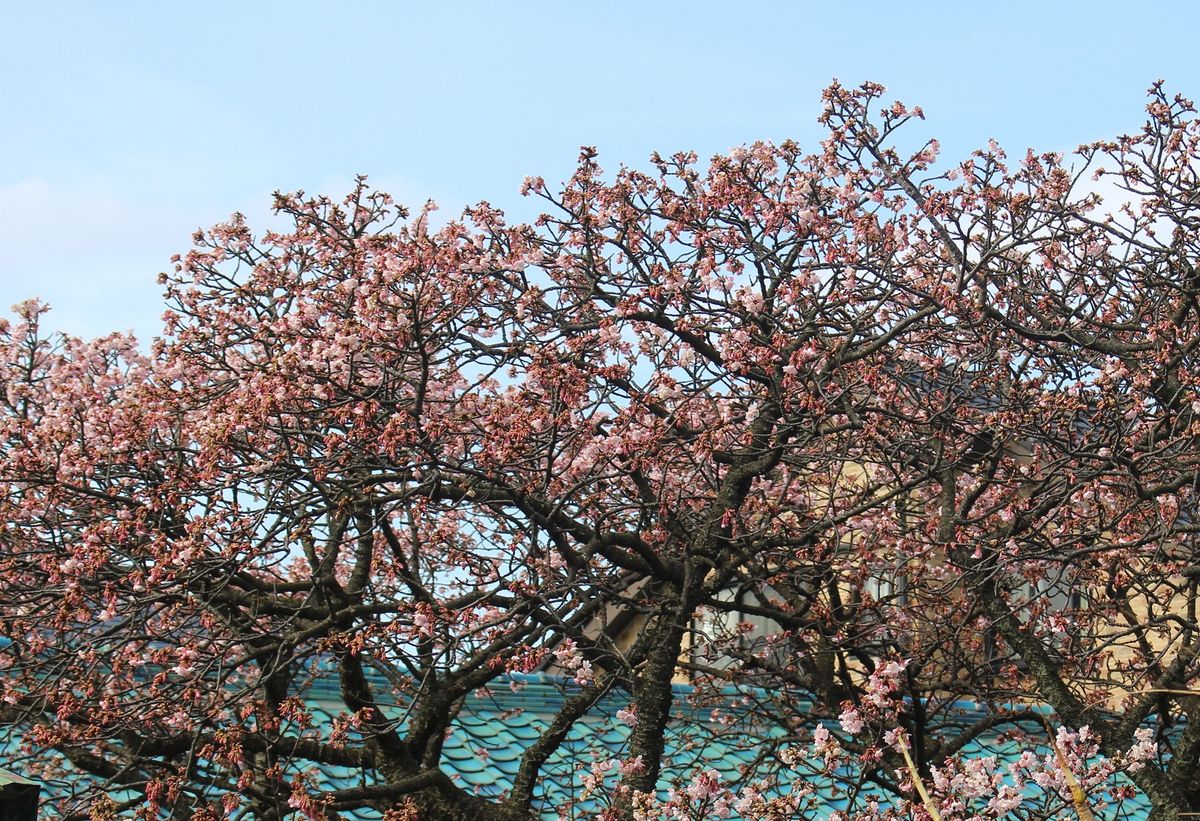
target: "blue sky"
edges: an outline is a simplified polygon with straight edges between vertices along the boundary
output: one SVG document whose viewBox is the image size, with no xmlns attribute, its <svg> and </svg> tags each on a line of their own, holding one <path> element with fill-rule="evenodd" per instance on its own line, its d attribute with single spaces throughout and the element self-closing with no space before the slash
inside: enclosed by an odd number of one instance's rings
<svg viewBox="0 0 1200 821">
<path fill-rule="evenodd" d="M 0 308 L 36 295 L 52 303 L 51 325 L 83 337 L 132 328 L 143 339 L 157 334 L 162 306 L 155 278 L 174 252 L 186 250 L 191 232 L 241 210 L 262 226 L 274 189 L 344 194 L 358 172 L 409 204 L 435 198 L 448 212 L 482 198 L 524 217 L 530 206 L 516 193 L 525 175 L 542 175 L 551 183 L 568 177 L 581 143 L 599 146 L 602 164 L 644 166 L 650 151 L 698 150 L 703 157 L 755 139 L 793 139 L 815 147 L 820 92 L 834 76 L 851 85 L 868 79 L 887 84 L 891 96 L 925 107 L 924 135 L 941 139 L 944 159 L 959 157 L 994 137 L 1011 150 L 1061 150 L 1140 127 L 1145 87 L 1162 77 L 1173 91 L 1200 97 L 1200 64 L 1195 60 L 1200 3 L 978 3 L 556 2 L 388 2 L 26 3 L 0 2 L 0 291 Z"/>
</svg>

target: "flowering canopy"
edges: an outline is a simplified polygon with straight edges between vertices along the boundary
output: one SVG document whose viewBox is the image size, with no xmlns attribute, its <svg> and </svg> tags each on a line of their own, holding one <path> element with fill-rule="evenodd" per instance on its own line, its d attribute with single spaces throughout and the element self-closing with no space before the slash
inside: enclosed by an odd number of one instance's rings
<svg viewBox="0 0 1200 821">
<path fill-rule="evenodd" d="M 1035 784 L 1064 812 L 1090 812 L 1108 773 L 1121 768 L 1165 817 L 1199 807 L 1200 721 L 1190 689 L 1200 671 L 1195 514 L 1200 448 L 1197 120 L 1190 103 L 1153 88 L 1144 132 L 1063 156 L 1030 152 L 1015 165 L 994 145 L 953 166 L 937 166 L 937 141 L 901 155 L 893 132 L 922 115 L 867 86 L 827 89 L 821 150 L 757 143 L 699 167 L 695 155 L 654 156 L 651 170 L 604 175 L 591 148 L 561 191 L 527 180 L 548 211 L 533 225 L 511 226 L 485 202 L 437 231 L 360 180 L 345 200 L 278 195 L 289 229 L 255 235 L 240 216 L 203 233 L 165 276 L 165 332 L 148 353 L 120 334 L 89 342 L 40 334 L 41 305 L 28 302 L 2 331 L 0 614 L 3 714 L 34 761 L 55 750 L 73 786 L 57 798 L 67 816 L 326 818 L 360 808 L 429 819 L 536 817 L 539 770 L 581 716 L 613 689 L 628 691 L 628 755 L 592 771 L 612 818 L 701 817 L 720 806 L 748 818 L 796 817 L 802 804 L 698 772 L 663 804 L 656 792 L 674 678 L 762 684 L 761 718 L 786 728 L 789 744 L 764 752 L 795 764 L 791 796 L 804 796 L 802 757 L 846 778 L 854 817 L 1003 818 Z M 504 801 L 474 797 L 439 769 L 441 743 L 463 697 L 505 675 L 551 664 L 578 687 L 527 753 Z M 985 731 L 1026 732 L 1034 710 L 1010 706 L 1024 699 L 1048 703 L 1062 727 L 1052 759 L 1026 762 L 1015 783 L 962 752 Z M 331 725 L 314 723 L 304 697 L 317 680 L 337 679 L 345 712 Z M 361 787 L 325 790 L 310 771 L 332 765 L 362 771 Z M 1105 173 L 1129 201 L 1109 216 L 1085 180 Z M 992 708 L 986 719 L 963 727 L 953 705 L 965 696 Z M 773 628 L 756 638 L 715 612 L 750 614 Z M 815 714 L 788 710 L 797 691 L 816 699 Z"/>
</svg>

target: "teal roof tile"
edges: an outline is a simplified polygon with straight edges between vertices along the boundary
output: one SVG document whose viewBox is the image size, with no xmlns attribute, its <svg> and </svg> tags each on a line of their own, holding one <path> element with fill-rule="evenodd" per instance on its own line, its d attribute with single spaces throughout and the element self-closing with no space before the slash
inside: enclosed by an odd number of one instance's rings
<svg viewBox="0 0 1200 821">
<path fill-rule="evenodd" d="M 541 727 L 538 727 L 531 724 L 513 724 L 506 727 L 507 731 L 511 736 L 519 741 L 529 742 L 535 740 L 540 737 L 543 731 Z"/>
<path fill-rule="evenodd" d="M 519 763 L 523 750 L 520 746 L 514 745 L 508 745 L 495 748 L 491 751 L 492 760 L 500 765 L 506 764 L 510 762 Z M 510 770 L 515 773 L 517 767 L 505 768 L 506 772 Z"/>
<path fill-rule="evenodd" d="M 483 797 L 498 798 L 511 789 L 523 752 L 546 730 L 574 686 L 544 675 L 512 676 L 513 687 L 495 685 L 490 691 L 466 697 L 442 748 L 441 768 L 463 787 Z M 689 705 L 690 687 L 677 687 L 671 725 L 665 740 L 664 769 L 658 785 L 664 799 L 667 790 L 699 769 L 715 769 L 725 780 L 769 778 L 780 765 L 770 742 L 786 736 L 782 727 L 758 724 L 733 703 L 740 693 L 730 687 L 721 712 L 728 724 L 714 721 L 712 705 Z M 580 796 L 583 777 L 596 759 L 625 756 L 632 729 L 614 715 L 626 702 L 618 695 L 610 695 L 590 714 L 579 720 L 545 765 L 535 789 L 536 808 L 547 821 L 558 818 L 557 810 Z M 317 685 L 307 701 L 315 724 L 328 723 L 348 712 L 340 702 L 336 686 Z M 330 766 L 318 775 L 327 788 L 349 788 L 384 783 L 380 774 Z M 826 817 L 837 809 L 847 809 L 848 799 L 832 780 L 816 783 L 818 807 L 813 817 Z M 1126 803 L 1119 814 L 1114 810 L 1096 812 L 1097 819 L 1135 821 L 1148 817 L 1148 807 L 1143 799 Z M 1015 755 L 1018 747 L 995 738 L 984 744 L 973 742 L 964 749 L 968 755 Z M 600 808 L 592 801 L 576 803 L 574 817 L 584 819 Z M 371 809 L 342 814 L 343 818 L 374 821 L 382 816 Z M 961 704 L 964 724 L 981 714 L 975 705 Z M 403 718 L 402 710 L 384 705 L 399 720 Z M 809 705 L 798 701 L 796 709 L 808 711 Z"/>
</svg>

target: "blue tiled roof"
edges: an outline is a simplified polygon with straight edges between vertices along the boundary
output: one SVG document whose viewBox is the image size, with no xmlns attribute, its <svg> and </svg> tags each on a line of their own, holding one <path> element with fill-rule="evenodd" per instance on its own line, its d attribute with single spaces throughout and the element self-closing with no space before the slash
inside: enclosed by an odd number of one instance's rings
<svg viewBox="0 0 1200 821">
<path fill-rule="evenodd" d="M 484 798 L 499 798 L 513 785 L 524 749 L 545 731 L 574 687 L 557 678 L 540 674 L 512 676 L 486 691 L 468 696 L 445 742 L 440 766 L 453 779 Z M 676 685 L 659 787 L 663 799 L 670 788 L 688 784 L 697 771 L 715 769 L 724 782 L 763 780 L 767 797 L 786 793 L 794 774 L 775 755 L 786 732 L 777 724 L 755 720 L 735 703 L 746 691 L 726 688 L 721 720 L 714 720 L 711 708 L 691 705 L 692 687 Z M 559 819 L 559 811 L 583 793 L 582 779 L 596 759 L 625 759 L 631 728 L 618 719 L 615 713 L 628 703 L 623 693 L 612 693 L 575 724 L 569 736 L 542 768 L 534 806 L 545 819 Z M 811 774 L 805 778 L 816 790 L 811 797 L 813 817 L 822 818 L 848 806 L 846 792 L 834 779 L 851 773 L 836 773 L 831 777 Z M 993 755 L 1014 760 L 1028 746 L 994 736 L 970 743 L 963 751 L 965 756 Z M 1095 812 L 1098 818 L 1128 821 L 1146 818 L 1150 809 L 1142 798 Z M 309 700 L 314 714 L 331 720 L 344 709 L 331 691 Z M 330 786 L 349 787 L 365 783 L 361 772 L 328 773 L 324 779 Z M 586 818 L 600 807 L 593 798 L 577 803 L 570 818 Z M 966 703 L 957 706 L 967 721 L 983 716 L 978 706 Z M 354 817 L 364 819 L 380 818 L 376 812 L 361 810 Z M 875 789 L 880 803 L 886 805 L 891 796 Z M 859 803 L 873 791 L 869 784 L 858 795 Z M 794 708 L 807 712 L 812 705 L 801 701 Z"/>
<path fill-rule="evenodd" d="M 442 767 L 453 779 L 484 798 L 501 797 L 512 787 L 524 750 L 547 729 L 572 688 L 559 679 L 544 675 L 514 675 L 499 685 L 467 697 L 442 748 Z M 666 737 L 665 765 L 660 783 L 664 793 L 677 782 L 686 782 L 697 769 L 714 768 L 725 781 L 733 781 L 751 770 L 762 776 L 767 775 L 759 760 L 765 737 L 752 737 L 706 719 L 703 713 L 691 708 L 683 698 L 692 688 L 677 687 L 672 723 Z M 580 719 L 541 770 L 541 779 L 535 791 L 535 804 L 547 819 L 558 819 L 558 810 L 583 792 L 582 778 L 597 759 L 624 759 L 631 728 L 615 715 L 628 702 L 619 695 L 610 695 Z M 345 709 L 330 692 L 327 699 L 319 696 L 308 701 L 315 718 L 331 720 Z M 325 780 L 331 785 L 350 787 L 362 783 L 360 773 L 329 773 Z M 575 807 L 581 818 L 598 808 L 590 801 Z M 369 811 L 360 811 L 356 817 L 365 819 L 379 816 Z M 770 737 L 780 738 L 784 731 L 775 727 Z M 710 731 L 696 736 L 697 724 Z"/>
<path fill-rule="evenodd" d="M 559 678 L 538 674 L 509 676 L 465 699 L 442 748 L 441 769 L 459 784 L 483 798 L 499 798 L 512 788 L 524 750 L 548 728 L 568 696 L 578 688 Z M 738 703 L 747 696 L 763 697 L 763 691 L 729 688 L 722 692 L 715 715 L 711 702 L 703 706 L 692 704 L 693 688 L 677 684 L 658 787 L 664 800 L 669 788 L 687 785 L 698 771 L 714 769 L 724 782 L 762 782 L 765 797 L 784 794 L 797 774 L 776 759 L 786 733 L 778 724 L 758 719 Z M 582 798 L 584 777 L 596 760 L 625 760 L 631 728 L 616 716 L 628 702 L 624 693 L 613 692 L 577 721 L 566 739 L 543 766 L 534 794 L 534 806 L 544 819 L 558 819 L 560 809 L 569 808 L 567 818 L 584 819 L 600 808 L 595 798 Z M 849 803 L 843 784 L 851 772 L 799 774 L 812 789 L 810 818 L 824 818 Z M 318 679 L 305 698 L 315 723 L 329 725 L 346 711 L 332 679 Z M 326 766 L 313 774 L 324 789 L 343 789 L 384 783 L 382 777 L 372 771 Z M 997 735 L 971 742 L 963 751 L 965 756 L 994 755 L 1011 761 L 1026 747 Z M 1097 819 L 1132 821 L 1148 817 L 1149 807 L 1140 797 L 1120 807 L 1096 810 Z M 983 716 L 978 706 L 965 703 L 955 706 L 967 722 Z M 381 818 L 380 813 L 365 809 L 343 815 L 363 821 Z M 812 705 L 800 697 L 789 708 L 808 715 Z M 402 721 L 402 705 L 383 706 Z M 891 796 L 875 789 L 880 804 L 886 806 Z M 869 785 L 858 794 L 859 806 L 872 790 Z M 52 793 L 54 785 L 45 785 L 43 796 Z"/>
</svg>

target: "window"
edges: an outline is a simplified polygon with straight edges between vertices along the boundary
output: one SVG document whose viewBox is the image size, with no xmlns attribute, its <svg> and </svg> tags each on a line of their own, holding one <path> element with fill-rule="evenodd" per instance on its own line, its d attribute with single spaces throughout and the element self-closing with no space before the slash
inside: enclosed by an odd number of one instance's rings
<svg viewBox="0 0 1200 821">
<path fill-rule="evenodd" d="M 708 608 L 695 622 L 694 660 L 699 664 L 724 670 L 741 664 L 741 659 L 749 655 L 771 656 L 780 651 L 769 647 L 768 637 L 783 631 L 783 627 L 777 622 L 762 615 L 741 611 L 740 606 L 757 607 L 771 602 L 773 592 L 769 587 L 758 593 L 746 588 L 736 590 L 723 590 L 716 597 L 721 603 L 729 603 L 729 608 Z"/>
</svg>

